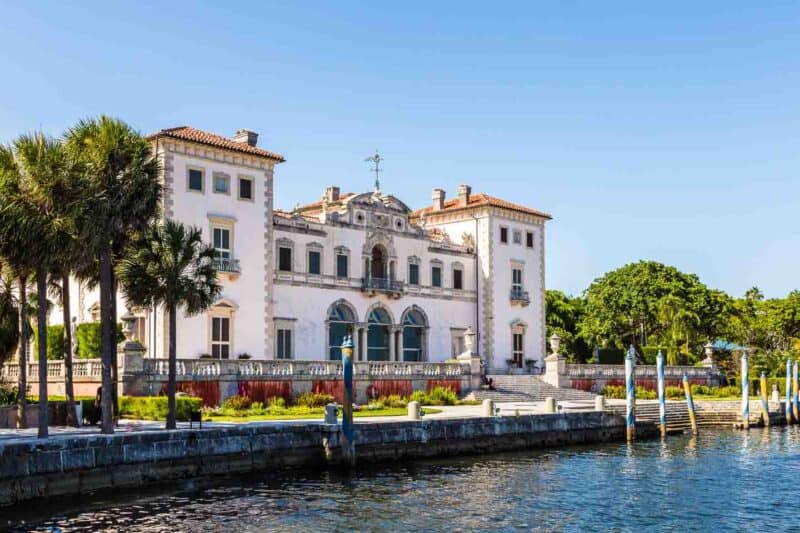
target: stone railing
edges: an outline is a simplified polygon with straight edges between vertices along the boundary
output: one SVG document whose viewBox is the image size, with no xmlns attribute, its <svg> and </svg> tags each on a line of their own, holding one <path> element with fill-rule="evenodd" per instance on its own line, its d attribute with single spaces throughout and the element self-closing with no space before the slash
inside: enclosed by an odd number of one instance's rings
<svg viewBox="0 0 800 533">
<path fill-rule="evenodd" d="M 73 361 L 73 378 L 77 379 L 86 378 L 92 379 L 101 377 L 102 364 L 100 359 L 77 359 Z M 6 363 L 0 367 L 0 381 L 9 382 L 17 381 L 19 374 L 19 365 L 15 362 Z M 48 363 L 48 378 L 55 380 L 63 380 L 65 375 L 65 366 L 63 361 L 59 360 L 50 360 Z M 38 363 L 28 363 L 27 370 L 28 381 L 37 380 L 38 376 L 39 367 Z"/>
<path fill-rule="evenodd" d="M 326 378 L 333 379 L 340 378 L 343 373 L 341 363 L 333 361 L 276 361 L 181 359 L 177 361 L 176 372 L 180 378 L 189 377 L 195 379 L 214 378 L 224 376 L 238 376 L 251 378 L 286 379 L 319 379 Z M 354 376 L 391 379 L 396 378 L 460 377 L 470 375 L 470 365 L 461 363 L 391 362 L 358 362 L 354 364 Z M 144 374 L 153 379 L 160 380 L 168 377 L 168 359 L 144 359 Z"/>
<path fill-rule="evenodd" d="M 602 379 L 606 380 L 617 379 L 624 379 L 625 375 L 624 365 L 582 364 L 566 364 L 566 372 L 568 377 L 574 379 Z M 705 379 L 716 373 L 714 369 L 707 367 L 683 366 L 665 366 L 665 378 L 672 379 L 681 379 L 685 373 L 689 379 Z M 635 377 L 657 379 L 656 366 L 650 365 L 637 365 L 635 369 Z"/>
</svg>

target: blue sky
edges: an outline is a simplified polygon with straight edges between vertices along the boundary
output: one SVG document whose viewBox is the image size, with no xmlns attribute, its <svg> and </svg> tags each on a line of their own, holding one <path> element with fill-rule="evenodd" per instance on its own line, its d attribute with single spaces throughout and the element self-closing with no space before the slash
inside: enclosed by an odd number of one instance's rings
<svg viewBox="0 0 800 533">
<path fill-rule="evenodd" d="M 598 2 L 566 0 L 559 2 L 251 2 L 3 2 L 0 20 L 0 141 L 37 127 L 56 135 L 82 117 L 105 113 L 123 118 L 145 133 L 184 123 L 226 135 L 243 126 L 261 132 L 261 144 L 288 157 L 276 176 L 276 205 L 283 207 L 317 199 L 329 183 L 360 192 L 373 182 L 364 159 L 378 147 L 386 160 L 382 187 L 415 207 L 428 203 L 433 186 L 442 186 L 452 195 L 458 183 L 553 213 L 547 236 L 547 286 L 577 294 L 602 273 L 636 259 L 655 259 L 698 274 L 708 285 L 739 295 L 754 284 L 773 297 L 800 287 L 800 212 L 800 5 L 796 2 Z"/>
</svg>

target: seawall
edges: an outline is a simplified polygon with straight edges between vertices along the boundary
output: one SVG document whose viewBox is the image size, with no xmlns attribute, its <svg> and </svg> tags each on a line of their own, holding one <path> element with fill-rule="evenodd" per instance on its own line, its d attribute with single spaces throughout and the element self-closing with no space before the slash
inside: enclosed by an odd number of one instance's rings
<svg viewBox="0 0 800 533">
<path fill-rule="evenodd" d="M 340 462 L 339 427 L 318 422 L 293 424 L 249 424 L 203 429 L 190 429 L 171 431 L 132 432 L 127 434 L 55 437 L 42 441 L 30 439 L 0 443 L 0 506 L 30 499 L 84 493 L 107 488 L 143 486 L 152 483 L 195 477 L 261 471 L 290 466 L 317 466 L 334 465 Z M 625 423 L 623 417 L 603 412 L 574 413 L 375 423 L 356 423 L 356 461 L 365 462 L 474 453 L 486 453 L 572 444 L 602 442 L 625 439 Z M 651 425 L 639 425 L 637 430 L 642 437 L 655 432 Z"/>
</svg>

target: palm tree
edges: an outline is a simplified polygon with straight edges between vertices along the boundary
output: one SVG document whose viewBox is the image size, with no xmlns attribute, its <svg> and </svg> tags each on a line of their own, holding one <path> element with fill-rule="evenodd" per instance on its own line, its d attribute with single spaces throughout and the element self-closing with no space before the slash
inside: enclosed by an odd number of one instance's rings
<svg viewBox="0 0 800 533">
<path fill-rule="evenodd" d="M 0 263 L 0 364 L 3 364 L 11 356 L 18 346 L 19 337 L 18 314 L 17 302 L 13 292 L 13 286 L 14 282 L 10 269 L 4 268 Z"/>
<path fill-rule="evenodd" d="M 102 433 L 113 433 L 113 392 L 112 377 L 115 354 L 115 331 L 114 308 L 116 296 L 114 289 L 114 251 L 116 244 L 124 240 L 130 233 L 144 229 L 156 216 L 161 195 L 158 163 L 152 154 L 149 142 L 124 122 L 105 116 L 81 121 L 66 133 L 66 144 L 71 154 L 80 164 L 85 181 L 85 196 L 78 223 L 82 242 L 90 248 L 98 261 L 101 316 L 102 400 Z"/>
<path fill-rule="evenodd" d="M 128 303 L 134 306 L 148 307 L 161 304 L 167 309 L 169 324 L 169 343 L 168 410 L 166 429 L 176 429 L 176 325 L 178 307 L 183 308 L 186 315 L 195 315 L 208 309 L 220 295 L 222 289 L 217 280 L 217 274 L 214 262 L 215 254 L 213 247 L 203 243 L 200 229 L 187 227 L 173 220 L 168 220 L 162 225 L 154 225 L 147 229 L 129 245 L 127 254 L 120 264 L 118 274 Z"/>
<path fill-rule="evenodd" d="M 65 197 L 62 191 L 70 182 L 71 167 L 64 146 L 57 140 L 40 133 L 30 135 L 22 135 L 13 143 L 19 178 L 19 195 L 9 198 L 7 203 L 0 209 L 6 213 L 1 231 L 18 233 L 25 236 L 26 258 L 31 269 L 35 270 L 37 285 L 37 312 L 39 376 L 39 438 L 48 437 L 48 424 L 47 319 L 49 303 L 47 299 L 49 272 L 59 259 L 60 245 L 73 230 L 74 224 L 69 214 L 75 199 Z"/>
<path fill-rule="evenodd" d="M 679 362 L 679 346 L 682 340 L 686 340 L 687 350 L 690 335 L 693 327 L 699 323 L 699 318 L 696 313 L 687 308 L 684 300 L 675 295 L 667 295 L 660 299 L 658 305 L 658 315 L 661 322 L 665 327 L 668 340 L 667 363 L 671 365 L 677 365 Z"/>
</svg>

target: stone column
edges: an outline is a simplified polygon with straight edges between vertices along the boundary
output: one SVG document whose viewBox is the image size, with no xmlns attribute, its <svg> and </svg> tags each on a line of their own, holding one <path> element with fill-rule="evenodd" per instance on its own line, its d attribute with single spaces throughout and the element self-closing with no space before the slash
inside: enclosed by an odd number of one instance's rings
<svg viewBox="0 0 800 533">
<path fill-rule="evenodd" d="M 402 326 L 399 326 L 394 329 L 393 335 L 396 336 L 396 359 L 398 362 L 402 362 L 404 358 L 404 354 L 403 349 L 404 349 L 403 338 L 402 332 L 403 330 Z"/>
<path fill-rule="evenodd" d="M 395 338 L 395 330 L 393 326 L 389 326 L 389 361 L 396 361 Z"/>
</svg>

